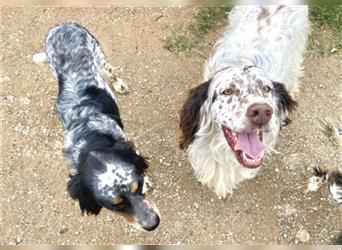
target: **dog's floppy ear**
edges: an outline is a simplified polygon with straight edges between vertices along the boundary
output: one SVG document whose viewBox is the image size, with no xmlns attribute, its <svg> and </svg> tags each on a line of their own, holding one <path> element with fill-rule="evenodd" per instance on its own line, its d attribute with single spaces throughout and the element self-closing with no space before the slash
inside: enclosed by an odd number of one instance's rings
<svg viewBox="0 0 342 250">
<path fill-rule="evenodd" d="M 208 91 L 211 79 L 190 90 L 187 99 L 184 104 L 181 110 L 180 115 L 180 127 L 182 134 L 180 138 L 180 145 L 179 143 L 181 149 L 186 149 L 193 140 L 196 132 L 198 131 L 200 119 L 200 109 L 202 105 L 208 97 Z"/>
<path fill-rule="evenodd" d="M 88 214 L 93 214 L 97 215 L 100 211 L 102 207 L 96 201 L 88 189 L 82 181 L 81 178 L 80 174 L 71 177 L 71 179 L 69 180 L 67 189 L 71 197 L 76 200 L 78 199 L 82 213 L 86 212 Z"/>
<path fill-rule="evenodd" d="M 148 168 L 148 161 L 143 156 L 139 155 L 135 149 L 135 148 L 133 143 L 128 141 L 117 141 L 112 149 L 113 149 L 117 152 L 120 157 L 126 161 L 131 163 L 136 166 L 136 170 L 140 173 L 138 174 L 143 174 L 146 169 Z"/>
<path fill-rule="evenodd" d="M 285 124 L 285 125 L 289 123 L 290 121 L 288 114 L 292 112 L 297 106 L 298 105 L 296 101 L 290 96 L 284 84 L 283 84 L 279 82 L 272 82 L 272 83 L 274 87 L 273 91 L 275 96 L 277 100 L 277 107 L 278 111 L 280 114 L 281 118 Z"/>
<path fill-rule="evenodd" d="M 93 151 L 107 149 L 113 147 L 116 142 L 111 135 L 98 132 L 99 131 L 92 131 L 90 132 L 85 134 L 84 137 L 86 141 L 85 145 L 82 149 L 79 156 L 80 160 L 80 164 L 83 164 L 84 162 L 87 158 L 89 153 Z"/>
</svg>

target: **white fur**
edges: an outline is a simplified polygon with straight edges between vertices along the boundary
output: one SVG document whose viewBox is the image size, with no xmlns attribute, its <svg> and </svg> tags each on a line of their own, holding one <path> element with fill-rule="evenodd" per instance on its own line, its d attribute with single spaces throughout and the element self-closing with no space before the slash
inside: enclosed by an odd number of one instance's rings
<svg viewBox="0 0 342 250">
<path fill-rule="evenodd" d="M 211 107 L 213 92 L 218 83 L 214 81 L 217 73 L 229 66 L 242 68 L 247 65 L 254 65 L 263 70 L 270 80 L 284 83 L 287 89 L 292 96 L 298 91 L 299 79 L 303 73 L 302 60 L 309 28 L 308 13 L 308 6 L 285 6 L 278 9 L 279 6 L 236 6 L 231 12 L 229 18 L 230 26 L 215 46 L 215 51 L 206 64 L 204 70 L 203 81 L 215 78 L 211 81 L 208 93 L 208 98 L 201 107 L 199 128 L 193 141 L 187 149 L 190 162 L 199 181 L 207 185 L 220 197 L 226 197 L 241 181 L 255 177 L 260 168 L 254 169 L 247 169 L 238 162 L 233 152 L 228 145 L 221 128 L 213 121 Z M 273 152 L 279 130 L 279 118 L 270 121 L 269 132 L 264 135 L 264 143 L 267 147 L 267 152 Z M 259 18 L 262 11 L 268 13 L 265 18 Z"/>
<path fill-rule="evenodd" d="M 242 65 L 256 65 L 261 67 L 271 79 L 284 83 L 291 94 L 295 94 L 298 90 L 299 79 L 303 74 L 303 69 L 302 64 L 306 41 L 309 30 L 308 10 L 308 6 L 285 6 L 277 11 L 278 6 L 236 6 L 232 10 L 229 16 L 229 27 L 221 39 L 219 39 L 215 46 L 215 51 L 205 66 L 203 78 L 207 81 L 218 70 L 231 65 L 241 66 Z M 264 7 L 270 14 L 266 19 L 257 20 Z"/>
<path fill-rule="evenodd" d="M 106 170 L 105 172 L 98 175 L 98 185 L 99 185 L 98 189 L 101 190 L 105 188 L 106 186 L 111 187 L 112 187 L 114 182 L 116 182 L 124 186 L 124 185 L 128 186 L 132 181 L 132 170 L 123 169 L 122 167 L 119 167 L 112 163 L 110 164 L 106 164 Z"/>
<path fill-rule="evenodd" d="M 333 199 L 334 199 L 337 204 L 342 206 L 342 187 L 337 185 L 338 184 L 334 183 L 329 186 L 329 190 Z"/>
</svg>

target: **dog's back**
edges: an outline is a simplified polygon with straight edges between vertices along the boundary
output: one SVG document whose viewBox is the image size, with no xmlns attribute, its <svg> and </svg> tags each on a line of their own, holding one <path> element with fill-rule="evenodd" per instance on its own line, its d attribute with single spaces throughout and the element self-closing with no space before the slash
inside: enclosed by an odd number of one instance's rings
<svg viewBox="0 0 342 250">
<path fill-rule="evenodd" d="M 45 51 L 49 62 L 57 74 L 63 74 L 64 76 L 68 76 L 80 71 L 78 67 L 82 67 L 82 71 L 90 71 L 94 61 L 95 49 L 99 44 L 98 42 L 89 32 L 79 25 L 74 23 L 70 23 L 66 24 L 61 24 L 50 30 L 46 39 Z"/>
<path fill-rule="evenodd" d="M 235 59 L 237 64 L 242 61 L 261 67 L 269 76 L 273 80 L 285 83 L 290 92 L 296 92 L 296 86 L 298 79 L 302 74 L 302 61 L 308 30 L 309 32 L 308 10 L 308 6 L 236 6 L 232 10 L 229 16 L 229 26 L 225 34 L 218 42 L 215 49 L 218 53 L 214 54 L 210 60 L 204 75 L 204 79 L 209 79 L 212 72 L 216 72 L 218 68 L 226 67 L 227 62 L 232 63 Z"/>
<path fill-rule="evenodd" d="M 59 84 L 59 94 L 57 110 L 65 127 L 70 125 L 74 121 L 86 119 L 90 112 L 86 112 L 85 108 L 91 111 L 114 116 L 122 127 L 119 117 L 119 111 L 117 107 L 115 98 L 104 79 L 100 65 L 103 54 L 99 42 L 84 28 L 77 24 L 71 23 L 69 24 L 62 24 L 50 30 L 46 40 L 45 51 L 47 59 Z"/>
</svg>

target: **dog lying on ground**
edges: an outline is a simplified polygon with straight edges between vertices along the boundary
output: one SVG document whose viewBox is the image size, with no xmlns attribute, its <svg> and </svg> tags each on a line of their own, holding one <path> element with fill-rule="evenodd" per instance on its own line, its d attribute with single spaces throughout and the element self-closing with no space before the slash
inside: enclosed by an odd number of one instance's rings
<svg viewBox="0 0 342 250">
<path fill-rule="evenodd" d="M 159 224 L 160 220 L 157 208 L 144 198 L 144 173 L 148 166 L 148 162 L 136 150 L 123 130 L 123 125 L 121 121 L 116 99 L 107 82 L 114 82 L 114 88 L 121 93 L 127 91 L 127 87 L 114 75 L 112 66 L 107 62 L 99 43 L 86 29 L 74 23 L 60 25 L 50 30 L 46 39 L 45 52 L 34 55 L 33 60 L 38 63 L 48 61 L 55 76 L 58 80 L 59 88 L 57 108 L 58 114 L 66 132 L 64 152 L 70 161 L 70 167 L 71 179 L 68 184 L 68 190 L 72 198 L 79 200 L 81 211 L 91 214 L 98 214 L 103 207 L 121 214 L 136 226 L 148 231 L 154 230 Z"/>
<path fill-rule="evenodd" d="M 229 16 L 229 26 L 227 30 L 214 46 L 214 52 L 205 65 L 203 83 L 191 90 L 181 111 L 180 120 L 181 135 L 180 148 L 187 151 L 190 163 L 199 181 L 207 185 L 220 197 L 226 197 L 241 181 L 255 177 L 260 168 L 265 152 L 274 152 L 274 148 L 280 128 L 290 122 L 289 115 L 296 105 L 294 97 L 299 87 L 299 78 L 303 75 L 302 65 L 305 46 L 309 30 L 308 10 L 307 6 L 235 6 Z"/>
</svg>

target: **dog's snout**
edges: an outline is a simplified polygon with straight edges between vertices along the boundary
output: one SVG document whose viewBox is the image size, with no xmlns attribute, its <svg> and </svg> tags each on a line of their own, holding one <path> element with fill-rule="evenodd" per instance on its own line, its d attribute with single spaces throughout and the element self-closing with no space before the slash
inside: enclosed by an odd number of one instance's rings
<svg viewBox="0 0 342 250">
<path fill-rule="evenodd" d="M 265 103 L 262 104 L 258 103 L 259 104 L 252 104 L 252 105 L 248 107 L 246 115 L 252 124 L 254 124 L 260 126 L 264 125 L 271 119 L 273 112 L 271 106 Z"/>
<path fill-rule="evenodd" d="M 156 215 L 147 223 L 143 223 L 142 227 L 143 227 L 144 230 L 148 231 L 152 231 L 157 228 L 160 223 L 160 217 L 157 215 Z"/>
</svg>

